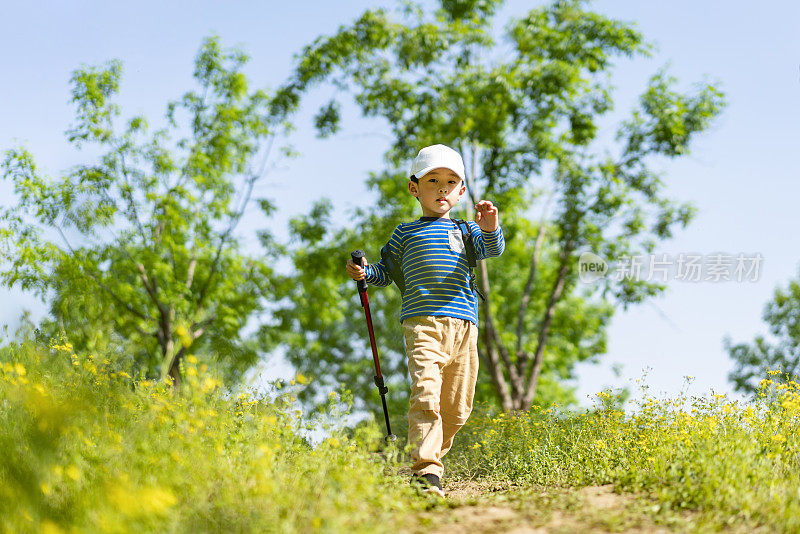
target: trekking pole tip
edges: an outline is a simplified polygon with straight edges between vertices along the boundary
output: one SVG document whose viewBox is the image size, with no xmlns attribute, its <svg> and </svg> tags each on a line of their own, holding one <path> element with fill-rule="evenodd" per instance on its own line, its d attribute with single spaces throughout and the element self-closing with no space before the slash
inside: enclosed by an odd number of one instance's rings
<svg viewBox="0 0 800 534">
<path fill-rule="evenodd" d="M 393 434 L 389 434 L 385 438 L 387 442 L 392 443 L 397 441 L 397 436 Z"/>
</svg>

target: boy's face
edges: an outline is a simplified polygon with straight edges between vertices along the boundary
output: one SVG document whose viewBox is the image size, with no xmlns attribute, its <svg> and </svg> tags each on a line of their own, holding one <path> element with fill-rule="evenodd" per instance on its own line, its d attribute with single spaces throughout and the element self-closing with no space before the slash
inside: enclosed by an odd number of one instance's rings
<svg viewBox="0 0 800 534">
<path fill-rule="evenodd" d="M 415 183 L 410 180 L 408 186 L 411 194 L 417 198 L 420 202 L 424 216 L 440 217 L 448 213 L 460 199 L 466 190 L 466 186 L 461 179 L 454 171 L 444 168 L 436 168 L 426 174 Z"/>
</svg>

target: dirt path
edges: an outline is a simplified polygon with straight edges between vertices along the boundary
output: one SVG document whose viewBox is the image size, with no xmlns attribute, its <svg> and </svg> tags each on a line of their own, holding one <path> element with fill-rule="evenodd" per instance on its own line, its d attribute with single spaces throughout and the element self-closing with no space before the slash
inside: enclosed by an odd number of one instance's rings
<svg viewBox="0 0 800 534">
<path fill-rule="evenodd" d="M 668 516 L 656 514 L 652 504 L 634 496 L 615 494 L 611 486 L 592 486 L 578 489 L 564 488 L 521 488 L 514 485 L 496 485 L 472 482 L 454 482 L 446 485 L 448 509 L 431 511 L 430 526 L 426 531 L 438 534 L 463 533 L 511 533 L 515 534 L 624 532 L 629 533 L 660 533 L 693 530 L 690 516 Z"/>
</svg>

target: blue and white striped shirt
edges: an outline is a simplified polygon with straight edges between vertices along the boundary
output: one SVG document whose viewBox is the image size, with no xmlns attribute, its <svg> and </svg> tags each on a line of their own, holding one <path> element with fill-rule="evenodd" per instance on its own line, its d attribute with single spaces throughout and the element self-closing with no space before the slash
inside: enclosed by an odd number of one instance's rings
<svg viewBox="0 0 800 534">
<path fill-rule="evenodd" d="M 422 217 L 418 220 L 398 225 L 392 234 L 387 246 L 396 258 L 400 258 L 406 286 L 402 299 L 400 322 L 411 316 L 446 316 L 465 319 L 478 325 L 477 297 L 469 285 L 469 267 L 459 227 L 450 218 Z M 505 246 L 502 230 L 499 226 L 494 232 L 483 232 L 475 222 L 467 221 L 478 260 L 501 255 Z M 381 261 L 367 265 L 366 283 L 376 286 L 387 286 L 392 283 L 387 267 Z"/>
</svg>

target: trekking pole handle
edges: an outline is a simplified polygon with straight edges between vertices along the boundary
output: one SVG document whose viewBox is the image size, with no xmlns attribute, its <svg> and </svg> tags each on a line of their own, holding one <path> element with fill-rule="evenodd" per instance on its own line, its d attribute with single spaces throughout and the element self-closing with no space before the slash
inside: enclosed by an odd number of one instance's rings
<svg viewBox="0 0 800 534">
<path fill-rule="evenodd" d="M 365 257 L 365 253 L 362 249 L 357 249 L 351 253 L 351 258 L 354 263 L 359 266 L 363 268 L 363 260 Z M 357 281 L 357 286 L 359 293 L 363 293 L 367 291 L 367 284 L 366 279 L 362 279 Z"/>
</svg>

